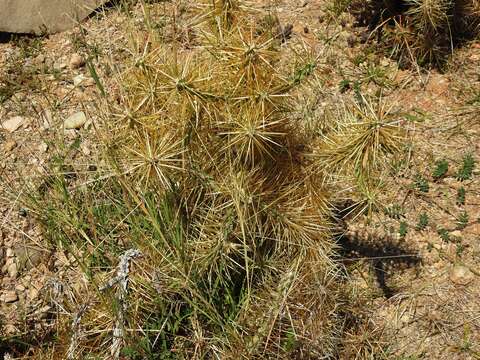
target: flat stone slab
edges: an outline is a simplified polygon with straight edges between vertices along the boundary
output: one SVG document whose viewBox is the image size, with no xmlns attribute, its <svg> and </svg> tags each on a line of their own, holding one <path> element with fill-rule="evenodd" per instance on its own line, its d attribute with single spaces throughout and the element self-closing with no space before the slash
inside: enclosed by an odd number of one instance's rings
<svg viewBox="0 0 480 360">
<path fill-rule="evenodd" d="M 59 32 L 74 27 L 78 22 L 83 20 L 97 8 L 108 1 L 106 0 L 0 0 L 0 32 L 25 33 L 31 33 L 38 34 Z"/>
</svg>

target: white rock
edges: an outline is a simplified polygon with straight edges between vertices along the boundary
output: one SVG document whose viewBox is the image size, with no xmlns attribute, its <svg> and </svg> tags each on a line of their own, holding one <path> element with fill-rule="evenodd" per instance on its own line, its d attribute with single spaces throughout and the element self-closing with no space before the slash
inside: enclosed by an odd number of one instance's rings
<svg viewBox="0 0 480 360">
<path fill-rule="evenodd" d="M 390 63 L 389 59 L 384 57 L 384 59 L 383 57 L 380 61 L 380 65 L 383 67 L 388 67 Z"/>
<path fill-rule="evenodd" d="M 15 255 L 15 253 L 13 249 L 11 248 L 7 248 L 6 252 L 6 256 L 9 258 L 14 257 Z"/>
<path fill-rule="evenodd" d="M 470 283 L 473 279 L 474 278 L 474 274 L 465 266 L 461 265 L 457 265 L 452 268 L 452 269 L 450 273 L 450 280 L 454 283 L 460 285 L 466 285 Z"/>
<path fill-rule="evenodd" d="M 64 123 L 64 128 L 68 130 L 73 129 L 79 129 L 85 124 L 87 120 L 86 116 L 84 112 L 77 112 L 66 119 Z"/>
<path fill-rule="evenodd" d="M 75 76 L 73 79 L 74 86 L 77 87 L 81 85 L 86 79 L 86 77 L 82 74 Z"/>
<path fill-rule="evenodd" d="M 45 57 L 43 54 L 40 54 L 35 58 L 36 62 L 41 64 L 45 63 L 46 58 Z"/>
<path fill-rule="evenodd" d="M 11 118 L 3 122 L 2 121 L 1 128 L 2 128 L 9 132 L 13 132 L 19 129 L 23 124 L 25 119 L 23 117 L 19 116 L 15 116 Z"/>
<path fill-rule="evenodd" d="M 67 63 L 64 61 L 60 60 L 54 63 L 54 69 L 58 71 L 59 71 L 63 70 L 67 68 Z"/>
<path fill-rule="evenodd" d="M 12 262 L 8 267 L 7 271 L 8 271 L 9 276 L 14 279 L 16 279 L 18 274 L 18 271 L 16 262 Z"/>
<path fill-rule="evenodd" d="M 454 230 L 456 231 L 453 231 L 449 234 L 453 237 L 456 238 L 462 238 L 462 232 L 459 230 Z"/>
<path fill-rule="evenodd" d="M 96 85 L 95 80 L 93 78 L 89 77 L 87 77 L 83 84 L 83 86 L 87 87 L 94 86 Z"/>
<path fill-rule="evenodd" d="M 15 291 L 5 291 L 1 296 L 1 300 L 6 303 L 10 303 L 15 302 L 18 300 L 18 297 Z"/>
<path fill-rule="evenodd" d="M 45 142 L 41 142 L 43 143 L 40 143 L 38 147 L 38 151 L 41 153 L 46 153 L 48 150 L 48 144 L 45 143 Z"/>
<path fill-rule="evenodd" d="M 72 55 L 72 56 L 69 63 L 71 69 L 77 69 L 85 65 L 85 59 L 80 55 L 76 53 Z"/>
</svg>

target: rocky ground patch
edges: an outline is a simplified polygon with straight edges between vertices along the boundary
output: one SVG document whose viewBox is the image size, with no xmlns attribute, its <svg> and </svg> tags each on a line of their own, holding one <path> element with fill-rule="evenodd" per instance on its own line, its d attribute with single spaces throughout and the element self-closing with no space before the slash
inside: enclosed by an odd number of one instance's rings
<svg viewBox="0 0 480 360">
<path fill-rule="evenodd" d="M 338 359 L 477 359 L 480 355 L 480 271 L 478 266 L 480 250 L 480 193 L 478 164 L 480 151 L 480 74 L 478 66 L 480 44 L 474 39 L 454 52 L 445 71 L 405 68 L 376 50 L 365 38 L 366 28 L 357 26 L 354 16 L 338 9 L 339 1 L 309 0 L 302 2 L 279 0 L 275 4 L 259 2 L 263 9 L 270 9 L 290 38 L 301 44 L 317 61 L 307 92 L 296 94 L 300 102 L 295 115 L 316 131 L 322 126 L 316 119 L 340 116 L 344 103 L 361 95 L 374 97 L 385 106 L 381 108 L 399 118 L 407 134 L 400 160 L 383 173 L 381 181 L 363 191 L 354 204 L 339 206 L 338 263 L 345 267 L 348 281 L 362 306 L 351 310 L 354 315 L 338 343 Z M 0 263 L 2 276 L 0 294 L 0 352 L 17 358 L 41 356 L 41 352 L 22 343 L 26 338 L 33 344 L 47 343 L 64 312 L 64 301 L 88 286 L 89 280 L 79 272 L 77 260 L 63 248 L 47 245 L 41 229 L 23 203 L 33 183 L 37 187 L 49 178 L 52 164 L 60 153 L 68 159 L 60 170 L 77 187 L 84 185 L 85 175 L 94 172 L 107 179 L 110 171 L 100 155 L 97 133 L 104 97 L 121 98 L 116 75 L 132 55 L 126 50 L 132 42 L 147 49 L 150 39 L 132 39 L 132 31 L 145 32 L 152 27 L 168 39 L 167 14 L 178 15 L 187 4 L 166 2 L 138 5 L 127 11 L 113 8 L 90 18 L 79 27 L 59 34 L 39 37 L 14 37 L 0 46 Z M 185 47 L 195 44 L 187 22 L 179 21 Z M 365 212 L 349 211 L 361 207 Z"/>
</svg>

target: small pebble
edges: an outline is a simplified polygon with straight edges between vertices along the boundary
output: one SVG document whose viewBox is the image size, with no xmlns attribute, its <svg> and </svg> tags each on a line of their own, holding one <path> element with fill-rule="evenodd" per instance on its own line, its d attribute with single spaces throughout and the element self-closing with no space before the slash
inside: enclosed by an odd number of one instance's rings
<svg viewBox="0 0 480 360">
<path fill-rule="evenodd" d="M 451 236 L 455 238 L 462 238 L 462 232 L 459 230 L 455 230 L 451 232 L 450 235 Z"/>
<path fill-rule="evenodd" d="M 461 265 L 457 265 L 452 268 L 452 269 L 450 273 L 450 280 L 454 283 L 460 285 L 466 285 L 470 283 L 473 279 L 474 278 L 474 274 L 465 266 Z"/>
<path fill-rule="evenodd" d="M 14 291 L 6 291 L 0 297 L 3 302 L 8 303 L 12 303 L 17 301 L 18 299 L 17 293 Z"/>
<path fill-rule="evenodd" d="M 24 118 L 20 116 L 15 116 L 11 118 L 3 122 L 2 121 L 1 128 L 11 133 L 17 130 L 22 126 L 24 122 Z"/>
<path fill-rule="evenodd" d="M 8 272 L 8 274 L 11 278 L 16 279 L 18 275 L 18 271 L 16 262 L 14 261 L 9 265 L 7 270 Z"/>
<path fill-rule="evenodd" d="M 76 53 L 72 55 L 72 56 L 69 63 L 71 69 L 77 69 L 85 65 L 85 59 L 80 55 Z"/>
<path fill-rule="evenodd" d="M 384 59 L 383 57 L 380 61 L 380 65 L 383 67 L 388 67 L 390 63 L 388 59 L 384 57 Z"/>
<path fill-rule="evenodd" d="M 64 123 L 64 128 L 67 130 L 75 129 L 79 129 L 85 124 L 87 120 L 86 116 L 84 112 L 77 112 L 66 119 Z"/>
<path fill-rule="evenodd" d="M 46 59 L 44 55 L 42 54 L 41 54 L 37 56 L 35 60 L 36 60 L 37 63 L 42 64 L 44 63 Z"/>
<path fill-rule="evenodd" d="M 88 87 L 96 85 L 95 80 L 93 78 L 89 77 L 87 77 L 83 83 L 83 86 Z"/>
<path fill-rule="evenodd" d="M 86 79 L 86 77 L 82 74 L 75 76 L 73 79 L 74 86 L 77 87 L 81 85 Z"/>
<path fill-rule="evenodd" d="M 45 142 L 41 142 L 43 143 L 40 143 L 38 147 L 38 151 L 41 153 L 46 153 L 48 150 L 48 144 L 45 143 Z"/>
<path fill-rule="evenodd" d="M 58 71 L 59 71 L 63 70 L 67 68 L 67 63 L 66 63 L 63 61 L 58 61 L 60 62 L 55 62 L 54 65 L 54 69 Z"/>
</svg>

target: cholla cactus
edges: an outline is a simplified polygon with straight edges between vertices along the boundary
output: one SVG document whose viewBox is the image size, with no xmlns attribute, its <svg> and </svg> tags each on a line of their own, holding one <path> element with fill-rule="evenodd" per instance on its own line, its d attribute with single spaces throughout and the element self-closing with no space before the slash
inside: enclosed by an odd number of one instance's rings
<svg viewBox="0 0 480 360">
<path fill-rule="evenodd" d="M 56 201 L 42 220 L 50 226 L 49 236 L 74 254 L 89 281 L 71 297 L 89 304 L 81 316 L 74 317 L 73 330 L 82 328 L 81 336 L 68 334 L 62 357 L 82 356 L 147 358 L 175 354 L 188 359 L 223 358 L 291 358 L 299 354 L 305 358 L 334 357 L 342 322 L 336 311 L 339 272 L 334 261 L 335 244 L 332 238 L 332 203 L 337 192 L 332 189 L 339 177 L 352 177 L 365 184 L 365 178 L 376 178 L 382 171 L 383 158 L 398 150 L 401 133 L 389 115 L 389 108 L 366 99 L 362 102 L 345 105 L 339 118 L 323 119 L 329 123 L 322 138 L 312 135 L 293 114 L 295 90 L 316 70 L 315 57 L 303 54 L 286 60 L 281 56 L 286 47 L 278 32 L 259 30 L 255 15 L 242 3 L 234 1 L 207 2 L 192 7 L 192 18 L 200 19 L 191 30 L 196 39 L 185 47 L 174 33 L 169 42 L 162 42 L 152 35 L 147 44 L 134 40 L 133 60 L 120 75 L 117 101 L 106 104 L 105 121 L 98 133 L 104 142 L 104 157 L 112 169 L 106 181 L 89 181 L 83 191 L 69 193 L 61 180 L 59 194 L 43 201 Z M 75 312 L 79 305 L 72 301 L 68 310 Z M 116 276 L 109 281 L 105 280 L 116 267 Z"/>
<path fill-rule="evenodd" d="M 351 8 L 363 24 L 370 24 L 370 30 L 381 33 L 380 38 L 386 49 L 390 49 L 392 56 L 398 59 L 401 65 L 408 66 L 414 65 L 442 67 L 454 48 L 466 40 L 478 36 L 480 29 L 480 4 L 478 0 L 391 0 L 385 1 L 371 0 L 364 5 L 354 1 Z M 357 11 L 363 7 L 364 11 Z"/>
</svg>

